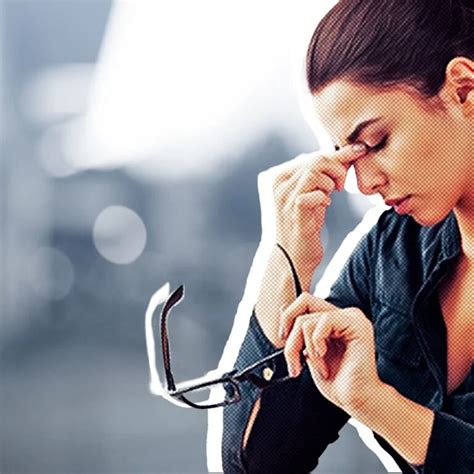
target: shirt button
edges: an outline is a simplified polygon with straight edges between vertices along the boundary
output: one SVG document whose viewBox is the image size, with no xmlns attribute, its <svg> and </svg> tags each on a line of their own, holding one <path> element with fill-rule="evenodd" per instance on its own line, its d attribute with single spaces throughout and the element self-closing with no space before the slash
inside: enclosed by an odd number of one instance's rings
<svg viewBox="0 0 474 474">
<path fill-rule="evenodd" d="M 270 381 L 272 379 L 274 372 L 271 368 L 267 367 L 265 367 L 262 372 L 263 377 L 266 381 Z"/>
</svg>

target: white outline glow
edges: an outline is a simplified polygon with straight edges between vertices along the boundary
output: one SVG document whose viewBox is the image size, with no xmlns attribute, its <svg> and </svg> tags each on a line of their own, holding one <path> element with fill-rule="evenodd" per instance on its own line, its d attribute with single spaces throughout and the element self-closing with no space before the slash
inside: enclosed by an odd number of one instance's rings
<svg viewBox="0 0 474 474">
<path fill-rule="evenodd" d="M 177 406 L 185 408 L 191 408 L 188 405 L 170 396 L 169 395 L 161 382 L 156 365 L 156 347 L 153 329 L 153 318 L 158 306 L 165 303 L 170 294 L 170 284 L 167 282 L 153 294 L 148 303 L 145 315 L 145 336 L 150 374 L 150 378 L 149 389 L 152 394 L 161 397 Z M 177 389 L 182 389 L 189 385 L 208 381 L 219 378 L 222 374 L 217 370 L 213 370 L 200 377 L 175 385 Z M 221 399 L 224 394 L 222 386 L 217 386 L 218 390 L 213 389 L 205 403 L 212 403 L 217 400 L 216 395 Z"/>
<path fill-rule="evenodd" d="M 150 374 L 150 378 L 149 389 L 152 394 L 159 396 L 176 405 L 185 408 L 189 408 L 189 406 L 169 396 L 163 387 L 156 366 L 156 358 L 155 343 L 152 324 L 153 322 L 153 316 L 158 306 L 164 303 L 169 296 L 170 292 L 170 285 L 168 281 L 158 290 L 151 297 L 146 310 L 145 317 L 145 335 Z"/>
</svg>

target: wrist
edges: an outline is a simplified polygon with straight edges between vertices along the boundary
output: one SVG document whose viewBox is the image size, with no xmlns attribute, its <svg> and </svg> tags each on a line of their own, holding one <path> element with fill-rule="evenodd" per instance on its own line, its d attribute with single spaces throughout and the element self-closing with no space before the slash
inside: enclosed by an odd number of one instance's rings
<svg viewBox="0 0 474 474">
<path fill-rule="evenodd" d="M 352 417 L 361 420 L 367 415 L 374 411 L 377 411 L 378 408 L 382 409 L 389 398 L 393 396 L 394 387 L 379 380 L 374 383 L 367 386 L 363 393 L 359 393 L 348 405 L 345 409 Z"/>
<path fill-rule="evenodd" d="M 315 268 L 311 268 L 313 269 L 303 270 L 299 270 L 297 269 L 299 279 L 300 279 L 302 290 L 306 292 L 310 292 L 312 280 L 314 274 Z"/>
<path fill-rule="evenodd" d="M 350 415 L 384 438 L 407 462 L 415 466 L 422 466 L 425 462 L 434 422 L 435 414 L 432 409 L 417 403 L 402 395 L 391 385 L 383 383 L 374 388 L 371 395 L 361 399 L 359 405 L 351 410 L 346 410 Z M 405 434 L 417 432 L 417 443 Z"/>
<path fill-rule="evenodd" d="M 302 265 L 294 261 L 292 257 L 285 248 L 285 247 L 277 242 L 275 247 L 275 251 L 280 254 L 292 277 L 296 288 L 296 293 L 301 293 L 301 291 L 309 292 L 311 285 L 313 276 L 318 263 L 314 263 Z"/>
</svg>

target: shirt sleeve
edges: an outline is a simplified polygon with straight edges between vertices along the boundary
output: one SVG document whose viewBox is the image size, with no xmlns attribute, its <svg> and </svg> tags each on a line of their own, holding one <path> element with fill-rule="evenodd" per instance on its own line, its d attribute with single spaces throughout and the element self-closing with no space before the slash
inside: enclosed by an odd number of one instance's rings
<svg viewBox="0 0 474 474">
<path fill-rule="evenodd" d="M 474 471 L 474 425 L 452 415 L 441 411 L 434 411 L 434 421 L 428 447 L 427 456 L 423 465 L 411 465 L 418 474 L 472 474 Z"/>
<path fill-rule="evenodd" d="M 320 456 L 329 444 L 338 439 L 340 430 L 349 419 L 349 415 L 324 397 L 319 391 L 312 380 L 309 370 L 306 366 L 299 377 L 268 387 L 263 390 L 259 389 L 249 382 L 241 384 L 241 401 L 224 408 L 222 449 L 223 467 L 225 473 L 249 473 L 256 472 L 289 473 L 308 473 L 316 467 Z M 276 349 L 263 332 L 253 311 L 248 330 L 240 350 L 235 366 L 239 370 L 276 351 Z M 260 396 L 261 405 L 245 449 L 241 449 L 246 426 L 253 406 Z M 274 378 L 288 375 L 285 362 L 276 367 Z"/>
<path fill-rule="evenodd" d="M 229 473 L 259 472 L 286 473 L 308 473 L 318 465 L 318 460 L 329 444 L 337 440 L 341 429 L 351 417 L 347 413 L 324 397 L 315 385 L 307 366 L 305 366 L 300 376 L 261 390 L 249 382 L 241 383 L 241 401 L 224 408 L 223 423 L 222 455 L 224 472 Z M 359 308 L 370 318 L 370 270 L 379 226 L 375 225 L 361 238 L 331 288 L 327 301 L 341 308 L 352 306 Z M 234 367 L 240 370 L 277 350 L 263 332 L 253 310 L 246 336 L 240 350 Z M 252 408 L 259 397 L 261 397 L 260 409 L 253 426 L 245 450 L 242 451 L 243 437 Z M 276 369 L 275 376 L 287 375 L 287 367 L 284 363 Z"/>
</svg>

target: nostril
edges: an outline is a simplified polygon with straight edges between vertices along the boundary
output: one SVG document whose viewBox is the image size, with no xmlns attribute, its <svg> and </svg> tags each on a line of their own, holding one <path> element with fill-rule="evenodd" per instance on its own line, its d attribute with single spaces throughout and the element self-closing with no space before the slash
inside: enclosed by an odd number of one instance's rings
<svg viewBox="0 0 474 474">
<path fill-rule="evenodd" d="M 360 190 L 361 193 L 365 195 L 369 195 L 380 194 L 377 190 L 378 186 L 376 185 L 372 185 L 366 184 L 365 185 L 363 181 L 358 181 L 358 186 Z"/>
<path fill-rule="evenodd" d="M 354 167 L 355 178 L 357 181 L 357 186 L 360 192 L 365 195 L 370 195 L 377 194 L 381 188 L 385 185 L 386 181 L 384 174 L 379 169 L 375 169 L 375 167 L 371 166 L 369 161 L 365 162 L 368 164 L 364 165 L 360 160 Z"/>
</svg>

